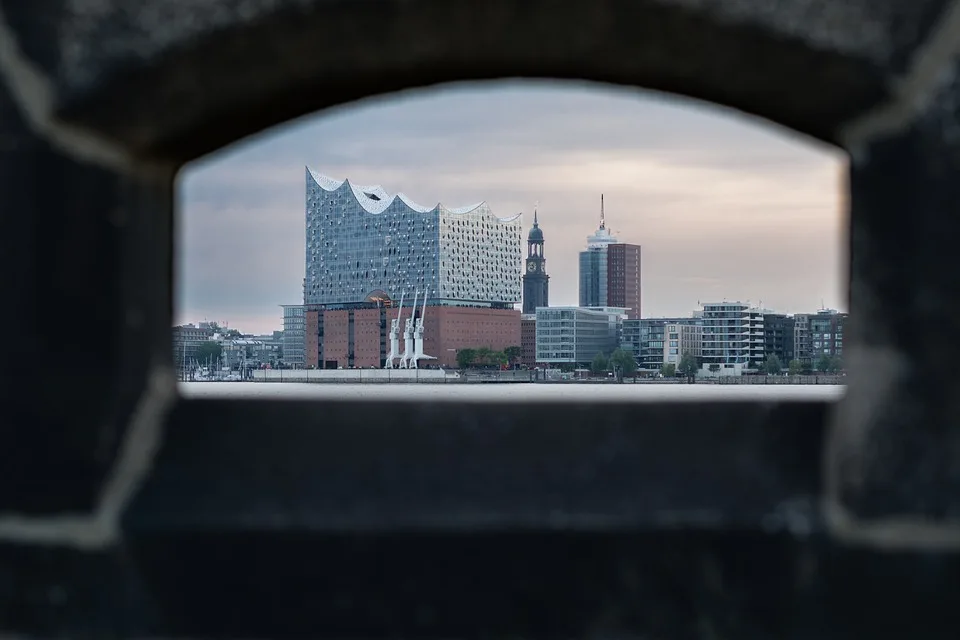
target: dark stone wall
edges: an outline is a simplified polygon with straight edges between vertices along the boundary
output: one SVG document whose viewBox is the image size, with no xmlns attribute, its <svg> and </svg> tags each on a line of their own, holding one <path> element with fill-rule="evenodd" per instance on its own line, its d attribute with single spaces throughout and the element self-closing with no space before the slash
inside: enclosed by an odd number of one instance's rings
<svg viewBox="0 0 960 640">
<path fill-rule="evenodd" d="M 226 0 L 209 4 L 190 0 L 0 0 L 0 189 L 3 326 L 13 357 L 0 386 L 0 637 L 457 637 L 818 638 L 955 637 L 960 591 L 960 409 L 955 379 L 960 268 L 953 259 L 958 210 L 960 9 L 957 0 L 594 0 L 559 6 L 546 0 L 370 0 Z M 399 404 L 371 408 L 340 402 L 327 404 L 190 401 L 177 398 L 170 352 L 173 177 L 183 163 L 292 117 L 369 96 L 442 82 L 519 76 L 582 79 L 673 92 L 730 106 L 850 151 L 851 324 L 844 353 L 852 370 L 847 396 L 838 404 L 783 403 L 590 406 Z"/>
</svg>

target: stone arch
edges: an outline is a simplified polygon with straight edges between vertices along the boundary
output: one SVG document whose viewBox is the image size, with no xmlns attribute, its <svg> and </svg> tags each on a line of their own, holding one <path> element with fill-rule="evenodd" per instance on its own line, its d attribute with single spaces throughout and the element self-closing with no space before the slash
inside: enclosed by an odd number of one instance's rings
<svg viewBox="0 0 960 640">
<path fill-rule="evenodd" d="M 23 593 L 51 595 L 15 602 L 16 617 L 0 630 L 47 635 L 93 635 L 267 637 L 279 622 L 270 603 L 285 602 L 284 631 L 307 636 L 322 619 L 346 635 L 677 635 L 738 622 L 729 635 L 750 635 L 753 611 L 796 611 L 794 594 L 810 576 L 790 564 L 774 590 L 761 579 L 734 585 L 754 605 L 734 615 L 687 609 L 653 585 L 600 579 L 648 562 L 675 585 L 706 583 L 687 600 L 697 603 L 757 539 L 728 532 L 789 531 L 816 565 L 819 540 L 941 551 L 960 546 L 955 464 L 960 418 L 953 383 L 960 352 L 951 318 L 958 299 L 955 254 L 958 153 L 958 2 L 943 0 L 582 0 L 559 11 L 550 0 L 429 1 L 231 0 L 216 3 L 104 0 L 97 3 L 1 3 L 0 13 L 0 185 L 8 243 L 0 253 L 5 305 L 17 311 L 11 357 L 18 365 L 15 379 L 2 387 L 6 424 L 0 448 L 0 557 Z M 851 153 L 851 311 L 855 313 L 854 376 L 823 444 L 831 404 L 815 403 L 606 406 L 601 420 L 591 406 L 327 403 L 187 402 L 177 396 L 170 365 L 172 208 L 174 172 L 189 161 L 293 117 L 375 95 L 444 82 L 506 77 L 581 79 L 666 91 L 732 107 L 845 148 Z M 855 637 L 884 636 L 890 612 L 913 610 L 915 634 L 933 638 L 956 625 L 939 623 L 931 604 L 952 592 L 956 557 L 945 555 L 941 574 L 909 559 L 892 564 L 869 554 L 854 560 L 836 545 L 837 583 L 816 583 L 830 605 L 792 621 L 856 628 Z M 704 533 L 668 566 L 624 537 L 641 530 L 655 543 L 677 526 Z M 861 576 L 870 563 L 898 598 L 845 618 L 860 594 L 842 576 Z M 377 575 L 354 592 L 304 602 L 294 588 L 322 575 Z M 143 583 L 167 615 L 159 626 L 128 623 Z M 667 628 L 652 628 L 628 611 L 648 585 Z M 481 580 L 467 585 L 442 582 L 456 573 L 448 563 L 471 561 Z M 83 375 L 63 385 L 63 370 L 49 368 L 66 354 L 84 364 Z M 535 584 L 518 618 L 504 584 Z M 370 553 L 349 553 L 364 532 L 386 532 Z M 532 533 L 527 541 L 485 535 L 496 525 Z M 696 458 L 698 473 L 683 477 L 665 464 Z M 298 581 L 282 573 L 323 560 L 329 563 Z M 434 531 L 428 548 L 392 532 Z M 89 616 L 87 592 L 114 615 Z M 496 416 L 495 429 L 476 430 L 476 414 Z M 684 429 L 631 429 L 631 425 L 681 425 Z M 228 611 L 208 596 L 228 592 Z M 568 563 L 586 551 L 593 563 Z M 464 553 L 464 538 L 479 546 Z"/>
<path fill-rule="evenodd" d="M 146 155 L 185 162 L 271 126 L 320 110 L 381 94 L 449 82 L 517 77 L 588 80 L 669 92 L 732 107 L 835 144 L 842 124 L 867 111 L 887 94 L 888 62 L 896 54 L 887 41 L 900 29 L 922 40 L 931 18 L 926 12 L 878 21 L 873 3 L 847 2 L 839 12 L 842 22 L 816 12 L 791 17 L 792 10 L 764 12 L 757 1 L 726 9 L 723 3 L 584 1 L 568 12 L 552 11 L 547 0 L 521 5 L 511 0 L 437 6 L 430 2 L 365 2 L 363 12 L 323 2 L 276 2 L 248 15 L 178 6 L 168 20 L 184 27 L 152 31 L 150 13 L 110 4 L 95 32 L 75 25 L 62 44 L 78 45 L 68 58 L 57 110 L 68 122 L 100 132 Z M 854 37 L 844 24 L 874 24 L 865 36 Z M 183 97 L 201 89 L 205 98 L 184 101 Z"/>
</svg>

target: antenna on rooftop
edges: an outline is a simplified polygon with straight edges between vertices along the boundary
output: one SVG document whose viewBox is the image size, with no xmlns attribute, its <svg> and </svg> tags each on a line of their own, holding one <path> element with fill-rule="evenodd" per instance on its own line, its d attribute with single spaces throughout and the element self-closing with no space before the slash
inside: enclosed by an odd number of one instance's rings
<svg viewBox="0 0 960 640">
<path fill-rule="evenodd" d="M 604 194 L 601 194 L 601 200 L 600 223 L 600 230 L 605 229 L 605 223 L 604 200 Z"/>
</svg>

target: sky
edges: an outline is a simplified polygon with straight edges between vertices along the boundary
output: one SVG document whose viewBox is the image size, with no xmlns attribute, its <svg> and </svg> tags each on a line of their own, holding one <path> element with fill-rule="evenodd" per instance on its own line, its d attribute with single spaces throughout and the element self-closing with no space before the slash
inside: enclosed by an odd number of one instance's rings
<svg viewBox="0 0 960 640">
<path fill-rule="evenodd" d="M 391 194 L 400 190 L 422 205 L 464 206 L 485 199 L 500 218 L 523 212 L 525 228 L 531 226 L 535 202 L 544 234 L 551 305 L 578 304 L 578 253 L 599 224 L 600 198 L 604 195 L 606 222 L 620 241 L 642 245 L 642 316 L 688 316 L 703 301 L 742 300 L 784 313 L 811 312 L 823 307 L 846 310 L 844 211 L 842 193 L 846 159 L 841 151 L 751 116 L 678 97 L 593 84 L 511 81 L 452 85 L 385 96 L 314 114 L 239 142 L 186 166 L 178 178 L 175 322 L 215 320 L 248 333 L 262 333 L 281 328 L 281 304 L 301 304 L 304 270 L 305 164 L 326 175 L 364 185 L 380 184 Z"/>
</svg>

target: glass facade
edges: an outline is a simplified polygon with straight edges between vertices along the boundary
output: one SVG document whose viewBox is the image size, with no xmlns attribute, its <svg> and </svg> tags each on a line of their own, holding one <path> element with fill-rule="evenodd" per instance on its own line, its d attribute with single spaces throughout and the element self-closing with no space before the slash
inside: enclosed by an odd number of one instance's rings
<svg viewBox="0 0 960 640">
<path fill-rule="evenodd" d="M 305 337 L 306 333 L 305 308 L 301 305 L 283 305 L 282 363 L 295 368 L 303 367 L 305 363 Z"/>
<path fill-rule="evenodd" d="M 306 168 L 306 275 L 303 303 L 310 305 L 362 303 L 372 295 L 385 295 L 397 301 L 404 292 L 411 302 L 415 293 L 426 294 L 431 303 L 456 302 L 513 305 L 521 300 L 522 254 L 522 223 L 520 214 L 507 219 L 495 218 L 486 202 L 459 209 L 449 209 L 439 204 L 432 208 L 422 207 L 402 194 L 389 195 L 379 186 L 364 187 L 322 176 Z"/>
<path fill-rule="evenodd" d="M 622 309 L 599 310 L 574 307 L 554 307 L 552 308 L 537 308 L 536 313 L 536 361 L 546 363 L 569 363 L 589 365 L 598 353 L 609 354 L 619 346 L 620 323 L 624 312 Z"/>
<path fill-rule="evenodd" d="M 579 257 L 579 307 L 605 307 L 608 303 L 607 297 L 608 287 L 607 278 L 608 274 L 607 263 L 607 251 L 605 246 L 580 252 Z"/>
</svg>

